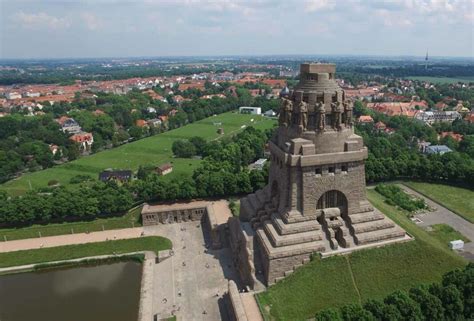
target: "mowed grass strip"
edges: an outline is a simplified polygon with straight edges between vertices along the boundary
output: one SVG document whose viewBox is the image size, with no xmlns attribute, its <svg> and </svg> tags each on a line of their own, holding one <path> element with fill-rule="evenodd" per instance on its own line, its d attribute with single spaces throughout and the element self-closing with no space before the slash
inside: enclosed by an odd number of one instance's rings
<svg viewBox="0 0 474 321">
<path fill-rule="evenodd" d="M 332 257 L 324 259 L 317 259 L 298 269 L 292 275 L 257 296 L 263 308 L 270 308 L 269 320 L 288 321 L 310 319 L 317 311 L 327 308 L 340 306 L 349 303 L 358 303 L 356 288 L 360 292 L 362 303 L 372 298 L 381 299 L 397 289 L 408 289 L 419 284 L 428 283 L 439 281 L 445 272 L 464 266 L 468 262 L 447 248 L 443 242 L 433 237 L 410 221 L 407 214 L 385 203 L 383 196 L 372 190 L 367 190 L 368 197 L 372 204 L 401 226 L 411 235 L 415 237 L 414 241 L 390 245 L 379 248 L 357 251 L 347 256 L 355 281 L 355 286 L 350 278 L 349 266 L 342 257 Z"/>
<path fill-rule="evenodd" d="M 358 301 L 358 296 L 353 284 L 347 262 L 344 257 L 339 256 L 326 259 L 317 258 L 296 270 L 293 274 L 271 287 L 265 292 L 257 295 L 261 305 L 270 307 L 270 320 L 289 320 L 293 321 L 302 320 L 306 320 L 314 315 L 316 311 L 329 307 L 335 307 Z"/>
<path fill-rule="evenodd" d="M 198 165 L 200 161 L 196 159 L 183 159 L 173 158 L 171 147 L 173 142 L 178 139 L 185 139 L 195 136 L 199 136 L 211 140 L 235 134 L 248 126 L 255 126 L 260 129 L 271 128 L 276 120 L 255 115 L 241 114 L 234 112 L 230 112 L 210 117 L 167 132 L 143 139 L 73 161 L 44 170 L 23 175 L 19 178 L 0 185 L 0 189 L 4 190 L 11 195 L 20 195 L 32 188 L 45 188 L 50 180 L 57 180 L 62 185 L 68 185 L 71 178 L 77 175 L 88 175 L 95 179 L 102 170 L 108 168 L 137 170 L 140 165 L 159 165 L 171 161 L 174 165 L 173 172 L 167 176 L 174 177 L 185 175 L 189 176 Z M 217 128 L 224 128 L 224 135 L 217 134 Z"/>
<path fill-rule="evenodd" d="M 474 224 L 474 191 L 464 188 L 441 184 L 418 182 L 409 181 L 402 183 L 416 191 L 449 209 Z"/>
<path fill-rule="evenodd" d="M 462 240 L 466 243 L 470 242 L 472 240 L 470 240 L 459 232 L 450 226 L 445 224 L 436 224 L 431 226 L 432 230 L 428 233 L 432 236 L 436 238 L 442 242 L 447 246 L 449 247 L 449 245 L 450 241 L 457 240 Z"/>
<path fill-rule="evenodd" d="M 73 245 L 62 246 L 47 248 L 0 253 L 0 268 L 57 261 L 74 259 L 86 257 L 115 254 L 121 254 L 142 251 L 153 251 L 156 253 L 162 250 L 171 249 L 172 245 L 171 241 L 167 238 L 156 236 L 150 236 L 131 239 L 119 240 Z"/>
<path fill-rule="evenodd" d="M 34 225 L 30 227 L 26 227 L 5 229 L 0 229 L 0 242 L 32 238 L 70 234 L 93 232 L 108 230 L 130 228 L 142 226 L 140 216 L 142 206 L 140 206 L 131 210 L 124 215 L 119 217 L 113 217 L 96 219 L 91 221 L 75 222 L 70 222 L 54 224 L 38 225 Z"/>
<path fill-rule="evenodd" d="M 423 81 L 440 84 L 442 83 L 446 83 L 451 84 L 461 82 L 465 83 L 474 82 L 474 77 L 467 77 L 469 76 L 463 77 L 440 77 L 420 76 L 411 76 L 406 78 L 409 78 L 407 79 Z"/>
</svg>

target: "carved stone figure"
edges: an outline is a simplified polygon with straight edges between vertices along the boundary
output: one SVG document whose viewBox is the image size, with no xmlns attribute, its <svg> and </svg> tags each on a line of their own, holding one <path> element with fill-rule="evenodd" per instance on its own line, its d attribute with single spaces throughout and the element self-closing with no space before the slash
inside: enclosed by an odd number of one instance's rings
<svg viewBox="0 0 474 321">
<path fill-rule="evenodd" d="M 284 98 L 283 97 L 281 111 L 279 117 L 279 125 L 283 126 L 288 127 L 291 123 L 293 108 L 293 104 L 291 100 Z"/>
<path fill-rule="evenodd" d="M 307 128 L 308 118 L 308 105 L 306 102 L 302 101 L 301 101 L 299 105 L 299 125 L 302 130 L 304 130 Z"/>
<path fill-rule="evenodd" d="M 320 102 L 316 104 L 316 107 L 318 115 L 318 126 L 317 126 L 320 130 L 324 130 L 325 128 L 325 107 L 323 103 L 321 102 Z"/>
<path fill-rule="evenodd" d="M 342 105 L 342 103 L 331 103 L 332 116 L 332 127 L 335 129 L 340 130 L 341 128 L 341 115 L 344 109 L 344 108 Z"/>
<path fill-rule="evenodd" d="M 344 122 L 347 127 L 349 127 L 353 125 L 353 105 L 352 101 L 348 100 L 345 101 L 344 106 L 345 117 Z"/>
</svg>

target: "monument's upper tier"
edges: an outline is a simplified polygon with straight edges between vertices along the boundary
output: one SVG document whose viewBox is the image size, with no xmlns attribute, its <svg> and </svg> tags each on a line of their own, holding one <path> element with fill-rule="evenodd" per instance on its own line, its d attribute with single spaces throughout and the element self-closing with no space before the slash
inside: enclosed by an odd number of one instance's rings
<svg viewBox="0 0 474 321">
<path fill-rule="evenodd" d="M 309 63 L 305 63 L 300 65 L 300 80 L 298 84 L 295 88 L 295 91 L 300 91 L 309 92 L 313 91 L 317 92 L 326 91 L 343 91 L 338 85 L 335 80 L 336 64 Z"/>
</svg>

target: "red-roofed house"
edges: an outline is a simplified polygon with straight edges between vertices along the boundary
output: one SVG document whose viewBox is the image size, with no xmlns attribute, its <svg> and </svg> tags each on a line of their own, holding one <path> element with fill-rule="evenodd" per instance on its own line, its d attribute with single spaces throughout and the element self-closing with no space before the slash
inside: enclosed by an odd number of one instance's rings
<svg viewBox="0 0 474 321">
<path fill-rule="evenodd" d="M 92 112 L 95 116 L 97 116 L 104 115 L 105 113 L 105 112 L 99 109 L 96 109 L 96 110 Z"/>
<path fill-rule="evenodd" d="M 380 121 L 378 122 L 373 126 L 378 130 L 381 131 L 383 131 L 387 128 L 386 124 Z"/>
<path fill-rule="evenodd" d="M 142 119 L 137 119 L 139 120 L 136 120 L 135 124 L 137 125 L 135 126 L 142 127 L 148 127 L 148 123 L 144 120 Z"/>
<path fill-rule="evenodd" d="M 72 135 L 69 139 L 79 144 L 80 146 L 80 150 L 83 152 L 90 151 L 91 147 L 93 143 L 94 142 L 92 133 L 81 132 L 76 134 Z"/>
<path fill-rule="evenodd" d="M 373 118 L 369 115 L 362 115 L 363 116 L 360 116 L 358 121 L 360 122 L 358 123 L 372 123 L 374 122 Z"/>
<path fill-rule="evenodd" d="M 459 142 L 463 139 L 463 135 L 455 133 L 451 131 L 452 132 L 441 132 L 439 136 L 438 134 L 438 139 L 440 139 L 444 138 L 448 136 L 452 138 L 456 141 Z"/>
</svg>

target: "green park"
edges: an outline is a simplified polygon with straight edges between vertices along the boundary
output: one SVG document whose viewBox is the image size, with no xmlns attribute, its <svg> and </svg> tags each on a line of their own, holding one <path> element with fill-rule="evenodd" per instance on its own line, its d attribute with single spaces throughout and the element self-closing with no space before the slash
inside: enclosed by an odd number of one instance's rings
<svg viewBox="0 0 474 321">
<path fill-rule="evenodd" d="M 170 162 L 174 165 L 173 172 L 168 176 L 173 177 L 191 174 L 199 163 L 199 159 L 186 159 L 174 158 L 171 148 L 174 141 L 180 139 L 184 139 L 196 136 L 202 137 L 209 141 L 232 135 L 242 130 L 249 125 L 259 129 L 273 128 L 274 120 L 255 115 L 241 114 L 234 112 L 228 112 L 220 115 L 213 116 L 179 128 L 123 145 L 119 147 L 104 151 L 44 170 L 25 174 L 16 179 L 12 180 L 0 185 L 0 190 L 4 190 L 11 195 L 20 195 L 32 189 L 47 187 L 49 181 L 56 180 L 63 186 L 69 184 L 70 179 L 78 175 L 88 175 L 97 180 L 99 172 L 109 168 L 137 170 L 140 165 L 159 165 Z M 217 134 L 218 128 L 223 128 L 224 135 Z"/>
</svg>

